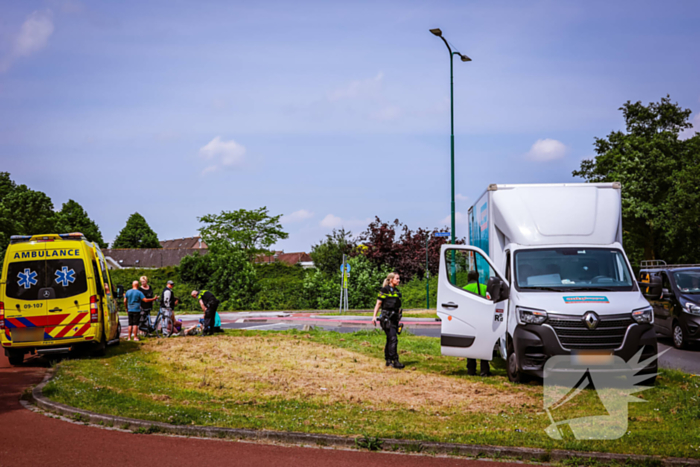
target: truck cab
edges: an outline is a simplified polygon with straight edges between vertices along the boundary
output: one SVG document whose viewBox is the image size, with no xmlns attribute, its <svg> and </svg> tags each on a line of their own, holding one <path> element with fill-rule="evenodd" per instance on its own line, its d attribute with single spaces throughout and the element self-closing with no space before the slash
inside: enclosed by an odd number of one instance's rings
<svg viewBox="0 0 700 467">
<path fill-rule="evenodd" d="M 655 360 L 643 371 L 652 375 L 656 373 L 655 357 L 657 348 L 652 310 L 642 294 L 621 244 L 620 184 L 558 184 L 554 185 L 492 185 L 469 211 L 470 245 L 442 245 L 437 311 L 442 321 L 441 352 L 446 355 L 490 360 L 499 355 L 506 360 L 509 379 L 517 383 L 529 375 L 542 378 L 546 361 L 555 355 L 616 355 L 627 361 L 641 351 L 641 358 Z M 474 279 L 480 284 L 475 294 Z"/>
</svg>

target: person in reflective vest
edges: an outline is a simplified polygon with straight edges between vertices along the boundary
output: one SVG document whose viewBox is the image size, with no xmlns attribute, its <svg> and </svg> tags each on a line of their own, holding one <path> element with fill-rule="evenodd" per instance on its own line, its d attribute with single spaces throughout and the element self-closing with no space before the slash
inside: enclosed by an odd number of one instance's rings
<svg viewBox="0 0 700 467">
<path fill-rule="evenodd" d="M 204 313 L 204 324 L 203 335 L 213 335 L 215 326 L 216 312 L 220 301 L 209 291 L 205 290 L 199 291 L 193 290 L 191 295 L 197 299 Z"/>
<path fill-rule="evenodd" d="M 400 362 L 397 349 L 400 324 L 400 320 L 402 316 L 401 303 L 401 293 L 397 287 L 400 282 L 400 277 L 398 273 L 389 273 L 380 290 L 374 310 L 372 322 L 376 326 L 377 318 L 377 314 L 380 308 L 382 310 L 379 319 L 382 328 L 386 335 L 386 342 L 384 350 L 386 362 L 386 366 L 390 366 L 397 369 L 402 369 L 406 366 Z"/>
<path fill-rule="evenodd" d="M 462 288 L 465 290 L 473 294 L 486 297 L 486 285 L 479 282 L 479 276 L 477 270 L 470 270 L 467 277 L 468 281 L 467 285 Z M 480 377 L 491 376 L 489 361 L 485 360 L 481 360 L 480 367 Z M 476 359 L 467 359 L 467 375 L 476 375 Z"/>
</svg>

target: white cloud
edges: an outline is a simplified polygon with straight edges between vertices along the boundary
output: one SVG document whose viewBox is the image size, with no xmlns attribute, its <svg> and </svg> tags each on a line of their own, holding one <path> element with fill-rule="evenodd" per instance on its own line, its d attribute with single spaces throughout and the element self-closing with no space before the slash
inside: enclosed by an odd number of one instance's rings
<svg viewBox="0 0 700 467">
<path fill-rule="evenodd" d="M 380 89 L 383 79 L 383 73 L 379 72 L 375 77 L 364 80 L 357 80 L 342 88 L 340 88 L 328 94 L 328 99 L 331 101 L 338 101 L 344 99 L 351 99 L 373 95 Z"/>
<path fill-rule="evenodd" d="M 559 141 L 552 139 L 540 139 L 533 144 L 530 150 L 526 155 L 527 158 L 535 161 L 546 162 L 563 158 L 567 151 L 567 147 Z"/>
<path fill-rule="evenodd" d="M 206 160 L 215 162 L 204 170 L 203 174 L 220 169 L 231 169 L 239 167 L 243 165 L 246 148 L 233 140 L 226 141 L 217 136 L 199 150 L 199 156 Z"/>
<path fill-rule="evenodd" d="M 464 214 L 460 212 L 456 212 L 455 218 L 456 224 L 462 224 L 467 223 L 467 216 Z M 451 215 L 448 215 L 440 221 L 441 226 L 442 225 L 451 226 Z"/>
<path fill-rule="evenodd" d="M 332 228 L 339 228 L 343 226 L 343 222 L 342 218 L 335 216 L 329 213 L 320 223 L 321 227 Z"/>
<path fill-rule="evenodd" d="M 304 209 L 301 209 L 290 214 L 286 216 L 284 216 L 283 221 L 290 223 L 302 221 L 310 218 L 314 216 L 314 213 Z"/>
<path fill-rule="evenodd" d="M 17 58 L 29 56 L 42 49 L 47 45 L 48 41 L 54 30 L 52 13 L 49 9 L 42 11 L 35 11 L 29 15 L 22 25 L 19 32 L 15 38 L 11 49 L 8 55 L 4 57 L 0 63 L 0 71 L 6 71 Z"/>
<path fill-rule="evenodd" d="M 371 218 L 361 219 L 344 219 L 340 217 L 336 216 L 332 214 L 329 214 L 321 220 L 319 225 L 322 227 L 334 229 L 341 228 L 362 228 L 367 226 L 372 220 Z"/>
<path fill-rule="evenodd" d="M 696 132 L 700 132 L 700 112 L 693 117 L 691 121 L 693 128 L 683 130 L 678 137 L 683 140 L 691 138 L 695 136 Z"/>
<path fill-rule="evenodd" d="M 468 201 L 469 199 L 469 197 L 458 193 L 455 197 L 456 200 L 459 201 Z"/>
</svg>

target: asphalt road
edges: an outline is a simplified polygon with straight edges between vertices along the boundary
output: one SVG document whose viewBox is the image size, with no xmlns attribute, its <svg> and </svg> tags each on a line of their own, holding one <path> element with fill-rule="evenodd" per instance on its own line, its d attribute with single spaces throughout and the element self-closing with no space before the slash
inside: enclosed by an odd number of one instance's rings
<svg viewBox="0 0 700 467">
<path fill-rule="evenodd" d="M 24 408 L 19 401 L 20 395 L 24 389 L 41 381 L 49 364 L 44 358 L 29 357 L 21 367 L 10 367 L 4 353 L 0 351 L 0 440 L 0 467 L 45 465 L 53 467 L 86 465 L 143 467 L 156 465 L 179 466 L 239 466 L 306 467 L 312 465 L 331 465 L 335 467 L 358 466 L 402 467 L 453 466 L 458 467 L 515 466 L 519 464 L 385 453 L 375 453 L 346 450 L 294 447 L 225 440 L 216 440 L 155 435 L 144 435 L 77 424 L 47 417 Z"/>
</svg>

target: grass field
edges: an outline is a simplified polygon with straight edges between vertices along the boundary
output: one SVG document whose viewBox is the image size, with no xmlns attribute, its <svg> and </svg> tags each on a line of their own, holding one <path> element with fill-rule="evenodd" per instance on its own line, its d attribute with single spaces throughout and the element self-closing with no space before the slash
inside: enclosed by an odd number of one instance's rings
<svg viewBox="0 0 700 467">
<path fill-rule="evenodd" d="M 384 367 L 383 354 L 384 334 L 378 331 L 362 331 L 352 334 L 317 331 L 260 332 L 227 330 L 225 335 L 207 338 L 195 337 L 127 342 L 109 350 L 107 357 L 65 361 L 60 366 L 56 377 L 43 389 L 46 395 L 56 401 L 96 412 L 172 423 L 411 439 L 416 440 L 582 450 L 700 458 L 700 380 L 677 371 L 662 371 L 655 387 L 636 395 L 647 402 L 629 405 L 629 433 L 616 441 L 581 441 L 570 436 L 558 441 L 549 438 L 543 430 L 551 423 L 543 409 L 541 384 L 518 385 L 510 384 L 501 369 L 492 378 L 467 377 L 464 360 L 440 356 L 439 340 L 402 334 L 399 345 L 401 359 L 408 367 L 402 371 Z M 595 408 L 595 392 L 585 391 L 564 416 Z"/>
</svg>

